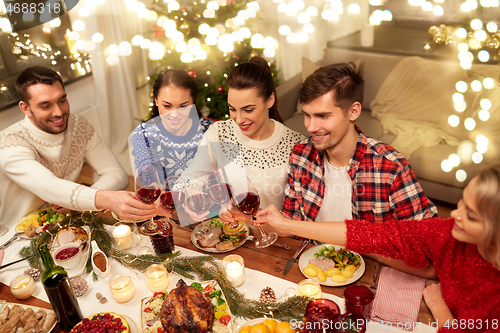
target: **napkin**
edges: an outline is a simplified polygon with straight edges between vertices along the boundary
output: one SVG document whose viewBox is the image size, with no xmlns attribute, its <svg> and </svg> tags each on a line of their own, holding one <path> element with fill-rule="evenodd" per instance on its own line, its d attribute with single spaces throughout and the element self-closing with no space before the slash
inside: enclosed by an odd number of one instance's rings
<svg viewBox="0 0 500 333">
<path fill-rule="evenodd" d="M 391 322 L 394 327 L 402 328 L 409 331 L 413 330 L 413 324 L 417 321 L 421 303 L 423 290 L 425 286 L 426 279 L 402 272 L 385 266 L 381 271 L 375 299 L 372 308 L 371 320 L 379 322 Z"/>
</svg>

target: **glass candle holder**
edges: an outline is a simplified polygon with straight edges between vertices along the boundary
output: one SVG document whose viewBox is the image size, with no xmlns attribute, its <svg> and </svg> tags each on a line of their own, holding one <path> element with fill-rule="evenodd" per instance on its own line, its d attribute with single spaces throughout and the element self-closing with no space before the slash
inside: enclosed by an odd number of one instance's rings
<svg viewBox="0 0 500 333">
<path fill-rule="evenodd" d="M 30 275 L 26 274 L 21 274 L 23 275 L 18 276 L 11 281 L 10 286 L 11 291 L 14 297 L 18 299 L 25 299 L 31 297 L 37 288 L 33 279 Z"/>
<path fill-rule="evenodd" d="M 149 290 L 153 292 L 161 291 L 165 291 L 168 287 L 170 282 L 170 277 L 168 272 L 165 266 L 160 265 L 156 264 L 152 264 L 154 265 L 149 266 L 145 272 L 146 279 L 146 283 Z"/>
<path fill-rule="evenodd" d="M 113 238 L 115 242 L 115 248 L 122 250 L 126 250 L 138 245 L 140 241 L 140 237 L 138 233 L 137 226 L 135 222 L 119 222 L 114 224 L 111 233 Z"/>
<path fill-rule="evenodd" d="M 239 287 L 245 283 L 245 279 L 244 260 L 241 256 L 237 255 L 228 255 L 222 260 L 224 274 L 231 284 L 235 287 Z"/>
<path fill-rule="evenodd" d="M 367 319 L 370 318 L 371 310 L 374 297 L 373 292 L 367 287 L 359 284 L 355 284 L 347 287 L 344 291 L 345 305 L 346 313 L 355 313 L 363 316 Z"/>
<path fill-rule="evenodd" d="M 118 275 L 113 278 L 110 283 L 110 288 L 112 297 L 114 298 L 117 303 L 125 303 L 129 301 L 134 297 L 135 293 L 135 288 L 133 283 L 130 277 L 126 275 Z"/>
<path fill-rule="evenodd" d="M 297 289 L 298 294 L 312 298 L 317 299 L 317 298 L 321 298 L 322 294 L 321 286 L 320 286 L 319 282 L 315 281 L 311 279 L 305 279 L 307 280 L 303 280 L 298 284 Z"/>
</svg>

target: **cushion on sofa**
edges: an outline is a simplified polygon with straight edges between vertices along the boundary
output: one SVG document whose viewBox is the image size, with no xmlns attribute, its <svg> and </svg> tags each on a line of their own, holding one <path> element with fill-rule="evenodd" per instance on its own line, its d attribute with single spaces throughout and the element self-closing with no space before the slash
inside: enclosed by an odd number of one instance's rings
<svg viewBox="0 0 500 333">
<path fill-rule="evenodd" d="M 495 112 L 488 121 L 484 122 L 478 119 L 477 113 L 481 108 L 480 103 L 481 99 L 489 99 L 493 105 L 500 105 L 500 89 L 496 87 L 475 92 L 470 88 L 463 95 L 467 104 L 467 108 L 461 115 L 454 108 L 452 97 L 457 91 L 455 87 L 456 82 L 463 81 L 470 83 L 473 79 L 482 79 L 475 71 L 476 64 L 471 70 L 463 70 L 457 62 L 439 61 L 425 59 L 418 57 L 407 57 L 396 66 L 383 83 L 371 105 L 372 115 L 380 119 L 385 131 L 390 131 L 397 136 L 391 144 L 407 158 L 410 158 L 413 152 L 422 147 L 431 147 L 444 141 L 449 145 L 457 147 L 463 140 L 474 140 L 478 134 L 496 137 L 500 134 L 500 115 Z M 448 117 L 454 114 L 459 114 L 462 122 L 456 127 L 451 127 L 448 123 Z M 474 131 L 467 131 L 463 124 L 465 118 L 475 119 L 477 125 Z M 500 74 L 500 66 L 491 66 L 490 73 L 496 72 Z"/>
</svg>

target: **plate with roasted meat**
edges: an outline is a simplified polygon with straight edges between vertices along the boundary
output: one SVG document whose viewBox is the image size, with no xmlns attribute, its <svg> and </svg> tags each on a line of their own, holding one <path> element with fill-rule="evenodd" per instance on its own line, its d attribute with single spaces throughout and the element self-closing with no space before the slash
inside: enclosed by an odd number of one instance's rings
<svg viewBox="0 0 500 333">
<path fill-rule="evenodd" d="M 249 229 L 245 222 L 222 223 L 219 218 L 212 218 L 211 220 L 207 220 L 202 222 L 196 226 L 191 235 L 191 242 L 199 249 L 207 252 L 216 253 L 222 253 L 231 251 L 243 245 L 246 241 L 249 234 Z"/>
<path fill-rule="evenodd" d="M 231 333 L 233 328 L 233 322 L 231 313 L 227 305 L 225 296 L 215 280 L 200 283 L 194 282 L 189 286 L 181 279 L 177 284 L 176 288 L 168 292 L 158 292 L 141 300 L 141 324 L 143 333 L 162 333 L 166 331 L 178 333 L 204 333 L 208 332 L 219 333 Z"/>
<path fill-rule="evenodd" d="M 341 286 L 350 284 L 361 278 L 365 270 L 365 263 L 361 255 L 357 253 L 348 250 L 338 245 L 326 244 L 322 244 L 311 248 L 305 251 L 299 258 L 299 267 L 302 273 L 308 278 L 318 281 L 320 284 L 330 286 Z"/>
<path fill-rule="evenodd" d="M 28 305 L 6 302 L 0 306 L 0 331 L 20 333 L 47 333 L 51 331 L 57 323 L 57 319 L 54 312 L 50 310 Z"/>
</svg>

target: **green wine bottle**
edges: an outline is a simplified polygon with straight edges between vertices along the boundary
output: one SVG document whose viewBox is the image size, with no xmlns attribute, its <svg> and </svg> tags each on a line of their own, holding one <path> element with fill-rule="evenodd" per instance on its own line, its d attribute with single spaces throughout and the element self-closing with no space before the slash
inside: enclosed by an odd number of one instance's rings
<svg viewBox="0 0 500 333">
<path fill-rule="evenodd" d="M 42 274 L 41 280 L 50 302 L 58 320 L 60 327 L 64 332 L 68 332 L 83 319 L 82 313 L 75 295 L 70 285 L 67 272 L 63 267 L 55 265 L 52 257 L 46 244 L 41 244 L 38 248 L 45 268 Z"/>
</svg>

